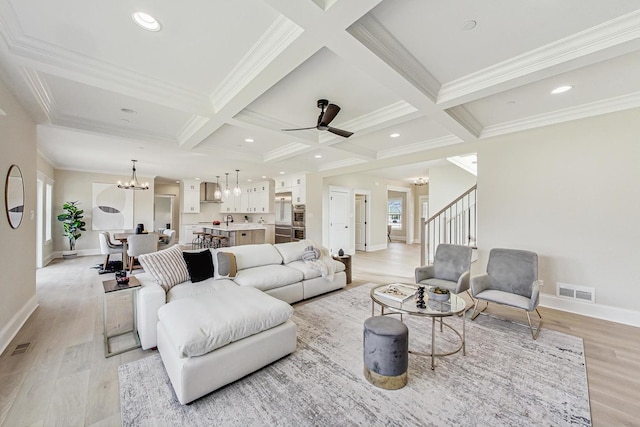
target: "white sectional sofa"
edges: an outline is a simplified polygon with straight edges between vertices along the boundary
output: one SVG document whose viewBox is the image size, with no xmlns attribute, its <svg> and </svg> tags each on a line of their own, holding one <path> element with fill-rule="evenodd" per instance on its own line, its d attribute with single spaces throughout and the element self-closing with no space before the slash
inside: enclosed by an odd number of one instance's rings
<svg viewBox="0 0 640 427">
<path fill-rule="evenodd" d="M 159 319 L 158 310 L 169 302 L 185 298 L 191 298 L 206 294 L 214 293 L 230 287 L 253 287 L 290 304 L 347 286 L 343 264 L 330 258 L 325 260 L 336 271 L 331 280 L 323 278 L 321 271 L 302 260 L 305 248 L 309 245 L 308 241 L 287 243 L 247 245 L 216 249 L 211 249 L 215 276 L 211 278 L 195 283 L 188 280 L 172 287 L 167 291 L 157 283 L 153 276 L 147 272 L 136 275 L 142 285 L 137 294 L 137 326 L 143 350 L 158 346 L 157 324 Z M 230 252 L 234 254 L 238 273 L 232 278 L 221 278 L 218 273 L 217 252 Z"/>
</svg>

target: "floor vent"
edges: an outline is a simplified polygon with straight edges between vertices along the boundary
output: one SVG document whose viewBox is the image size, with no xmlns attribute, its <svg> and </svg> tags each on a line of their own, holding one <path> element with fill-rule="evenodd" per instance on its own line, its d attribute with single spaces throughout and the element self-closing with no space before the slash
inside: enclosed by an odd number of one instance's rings
<svg viewBox="0 0 640 427">
<path fill-rule="evenodd" d="M 23 354 L 27 352 L 31 344 L 32 343 L 24 343 L 16 346 L 16 347 L 12 353 L 11 356 L 17 355 L 19 354 Z"/>
<path fill-rule="evenodd" d="M 557 295 L 563 298 L 572 299 L 590 303 L 595 303 L 595 288 L 589 287 L 579 286 L 563 283 L 557 282 Z"/>
</svg>

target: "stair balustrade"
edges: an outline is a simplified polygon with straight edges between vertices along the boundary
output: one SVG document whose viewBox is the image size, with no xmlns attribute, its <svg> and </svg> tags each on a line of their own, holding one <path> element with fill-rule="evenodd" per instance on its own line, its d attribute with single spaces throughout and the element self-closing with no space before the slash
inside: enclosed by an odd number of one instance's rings
<svg viewBox="0 0 640 427">
<path fill-rule="evenodd" d="M 455 244 L 469 246 L 476 248 L 477 244 L 476 238 L 477 224 L 477 185 L 476 184 L 434 215 L 427 219 L 421 218 L 421 225 L 420 229 L 421 241 L 421 265 L 432 264 L 437 246 L 441 243 Z"/>
</svg>

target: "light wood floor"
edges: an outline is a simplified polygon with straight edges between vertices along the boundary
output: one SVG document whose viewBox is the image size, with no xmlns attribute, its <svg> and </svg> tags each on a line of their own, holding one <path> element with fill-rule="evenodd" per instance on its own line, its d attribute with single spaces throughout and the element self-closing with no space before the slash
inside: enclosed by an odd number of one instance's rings
<svg viewBox="0 0 640 427">
<path fill-rule="evenodd" d="M 0 358 L 0 424 L 4 426 L 78 426 L 83 425 L 120 426 L 120 411 L 117 369 L 119 365 L 150 355 L 155 351 L 135 350 L 107 359 L 103 355 L 103 294 L 101 282 L 114 275 L 100 275 L 90 267 L 100 262 L 101 257 L 85 257 L 72 260 L 56 261 L 37 272 L 37 288 L 39 307 Z M 640 336 L 640 329 L 567 313 L 541 308 L 544 319 L 543 334 L 545 327 L 584 338 L 592 417 L 594 426 L 640 425 Z M 348 288 L 368 283 L 413 282 L 413 272 L 419 257 L 419 246 L 392 243 L 389 250 L 356 254 L 353 258 L 353 282 Z M 110 298 L 109 331 L 130 328 L 131 302 L 128 295 Z M 523 313 L 493 306 L 491 312 L 522 321 L 526 319 Z M 26 352 L 15 354 L 17 346 L 29 343 Z M 523 339 L 531 339 L 527 330 L 523 328 Z M 128 343 L 124 340 L 114 342 L 114 347 Z"/>
</svg>

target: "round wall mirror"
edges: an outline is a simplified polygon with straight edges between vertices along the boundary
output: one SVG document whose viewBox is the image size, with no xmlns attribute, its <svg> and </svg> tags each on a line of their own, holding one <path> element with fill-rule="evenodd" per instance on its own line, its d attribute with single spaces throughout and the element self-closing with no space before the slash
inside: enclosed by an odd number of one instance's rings
<svg viewBox="0 0 640 427">
<path fill-rule="evenodd" d="M 23 177 L 20 168 L 16 165 L 12 165 L 9 169 L 7 176 L 5 187 L 5 202 L 7 215 L 10 226 L 15 229 L 19 227 L 22 221 L 24 209 L 24 192 Z"/>
</svg>

